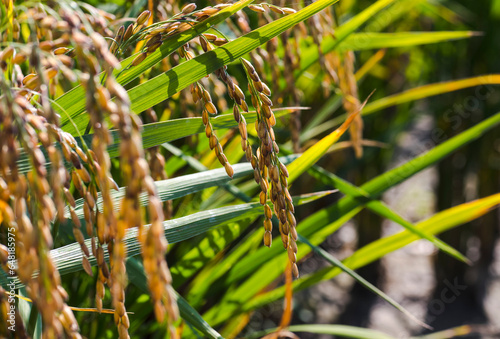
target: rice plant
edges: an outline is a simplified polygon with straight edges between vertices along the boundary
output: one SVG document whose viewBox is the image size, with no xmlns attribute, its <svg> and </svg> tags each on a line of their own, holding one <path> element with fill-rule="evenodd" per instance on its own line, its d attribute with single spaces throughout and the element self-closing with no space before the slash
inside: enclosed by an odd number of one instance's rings
<svg viewBox="0 0 500 339">
<path fill-rule="evenodd" d="M 369 77 L 380 78 L 383 86 L 391 86 L 382 73 L 384 55 L 431 44 L 447 45 L 475 38 L 479 33 L 465 30 L 418 32 L 400 30 L 409 11 L 439 10 L 441 5 L 417 0 L 379 0 L 370 4 L 335 0 L 257 2 L 242 0 L 233 3 L 165 1 L 49 2 L 2 0 L 0 7 L 0 201 L 1 245 L 0 298 L 2 319 L 0 337 L 87 338 L 169 337 L 174 338 L 298 337 L 294 332 L 326 333 L 362 338 L 389 337 L 375 331 L 353 327 L 309 325 L 293 325 L 292 294 L 345 272 L 425 329 L 431 327 L 354 271 L 418 239 L 424 239 L 454 259 L 468 264 L 471 260 L 435 235 L 480 217 L 500 203 L 500 194 L 489 195 L 442 211 L 416 224 L 406 220 L 381 201 L 381 194 L 487 133 L 500 123 L 500 113 L 488 117 L 391 170 L 378 172 L 358 187 L 321 166 L 340 149 L 361 161 L 381 143 L 371 139 L 368 116 L 396 106 L 466 88 L 500 84 L 500 75 L 492 74 L 428 84 L 419 83 L 398 93 L 362 84 Z M 402 225 L 402 232 L 372 242 L 341 261 L 318 247 L 332 234 L 364 209 Z M 277 327 L 254 333 L 246 327 L 252 312 L 283 298 L 282 318 Z M 315 252 L 333 265 L 302 276 L 300 267 Z M 396 32 L 384 31 L 390 24 L 399 28 Z"/>
</svg>

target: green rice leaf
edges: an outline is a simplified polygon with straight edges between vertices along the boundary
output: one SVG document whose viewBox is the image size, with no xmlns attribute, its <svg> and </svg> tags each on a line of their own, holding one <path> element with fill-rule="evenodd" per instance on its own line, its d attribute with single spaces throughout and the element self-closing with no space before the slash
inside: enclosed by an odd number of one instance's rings
<svg viewBox="0 0 500 339">
<path fill-rule="evenodd" d="M 478 32 L 468 31 L 438 31 L 436 32 L 406 32 L 384 33 L 374 33 L 370 32 L 362 33 L 356 33 L 352 34 L 339 44 L 336 50 L 341 52 L 351 50 L 355 51 L 386 48 L 407 47 L 457 40 L 480 35 Z M 323 43 L 327 50 L 329 45 L 333 45 L 335 42 L 333 38 L 329 38 Z"/>
<path fill-rule="evenodd" d="M 417 224 L 416 227 L 430 234 L 437 234 L 475 219 L 485 214 L 495 207 L 500 204 L 500 194 L 496 194 L 491 196 L 456 206 L 436 214 L 428 219 Z M 407 230 L 378 240 L 371 243 L 358 250 L 348 258 L 343 261 L 345 265 L 353 269 L 361 267 L 380 258 L 386 254 L 401 248 L 418 239 L 416 235 Z M 338 275 L 341 271 L 337 269 L 323 269 L 297 281 L 295 288 L 300 289 L 310 286 L 311 282 L 317 282 L 326 279 L 330 279 L 334 276 Z"/>
<path fill-rule="evenodd" d="M 413 233 L 424 239 L 428 240 L 438 248 L 449 255 L 459 260 L 468 264 L 471 264 L 470 260 L 468 259 L 458 251 L 449 245 L 434 236 L 426 234 L 417 228 L 411 223 L 395 212 L 383 202 L 375 199 L 372 199 L 368 193 L 333 174 L 317 166 L 310 168 L 309 173 L 321 178 L 322 181 L 327 183 L 338 189 L 343 193 L 356 199 L 363 204 L 369 209 L 383 217 L 393 221 L 399 224 Z"/>
<path fill-rule="evenodd" d="M 303 324 L 301 325 L 294 325 L 287 327 L 287 330 L 293 332 L 299 332 L 321 334 L 328 334 L 344 338 L 365 339 L 394 339 L 396 338 L 375 330 L 345 325 L 314 324 Z M 257 332 L 245 338 L 248 339 L 259 338 L 267 334 L 275 332 L 277 329 L 272 329 L 261 332 Z"/>
<path fill-rule="evenodd" d="M 181 296 L 176 292 L 175 292 L 177 304 L 179 309 L 179 313 L 184 320 L 197 329 L 204 335 L 204 338 L 219 339 L 223 339 L 223 337 L 205 321 L 197 311 Z M 145 293 L 150 293 L 146 283 L 147 280 L 142 263 L 135 258 L 128 258 L 126 262 L 127 273 L 131 282 Z"/>
</svg>

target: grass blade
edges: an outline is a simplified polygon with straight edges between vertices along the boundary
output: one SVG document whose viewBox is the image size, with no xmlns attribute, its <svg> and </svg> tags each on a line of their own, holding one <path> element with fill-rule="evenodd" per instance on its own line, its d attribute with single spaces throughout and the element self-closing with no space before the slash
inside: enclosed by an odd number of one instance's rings
<svg viewBox="0 0 500 339">
<path fill-rule="evenodd" d="M 396 301 L 372 284 L 355 272 L 346 266 L 339 260 L 321 248 L 312 244 L 305 238 L 299 234 L 298 237 L 300 241 L 306 244 L 316 253 L 322 257 L 326 260 L 332 265 L 339 268 L 353 278 L 359 283 L 372 292 L 376 294 L 405 315 L 410 319 L 417 323 L 421 326 L 427 329 L 432 329 L 431 327 L 418 319 L 401 305 Z"/>
<path fill-rule="evenodd" d="M 385 48 L 406 47 L 422 45 L 462 39 L 480 35 L 480 33 L 471 31 L 439 31 L 435 32 L 406 32 L 384 33 L 356 33 L 352 34 L 341 43 L 334 49 L 341 52 L 350 50 L 357 51 L 364 50 Z M 333 44 L 334 42 L 332 37 L 326 41 L 325 45 Z"/>
<path fill-rule="evenodd" d="M 411 89 L 401 93 L 383 98 L 366 105 L 365 109 L 363 111 L 362 115 L 369 115 L 374 112 L 379 111 L 388 107 L 399 105 L 406 102 L 413 101 L 432 96 L 471 87 L 489 85 L 495 84 L 500 86 L 500 74 L 491 74 L 489 75 L 485 75 L 469 78 L 438 83 L 426 85 Z"/>
<path fill-rule="evenodd" d="M 200 331 L 204 336 L 204 338 L 219 339 L 223 339 L 223 337 L 207 323 L 195 309 L 181 296 L 176 291 L 177 303 L 181 317 L 187 322 Z M 144 272 L 144 268 L 141 262 L 135 258 L 128 258 L 126 264 L 126 266 L 129 278 L 131 282 L 145 293 L 150 293 L 146 283 L 147 279 Z"/>
<path fill-rule="evenodd" d="M 351 326 L 345 325 L 314 324 L 304 324 L 300 325 L 293 325 L 287 328 L 290 332 L 298 332 L 322 334 L 327 334 L 337 336 L 344 338 L 367 339 L 396 339 L 393 337 L 375 330 Z M 274 332 L 277 329 L 271 329 L 263 332 L 259 332 L 247 337 L 247 339 L 251 339 L 260 337 L 266 334 Z"/>
<path fill-rule="evenodd" d="M 186 175 L 180 177 L 172 178 L 155 182 L 156 190 L 161 201 L 166 201 L 176 199 L 202 190 L 209 187 L 222 186 L 232 180 L 226 173 L 224 168 L 212 170 Z M 233 179 L 241 178 L 253 173 L 253 169 L 250 163 L 242 163 L 233 165 L 234 174 Z M 117 191 L 111 191 L 111 198 L 116 209 L 118 211 L 120 203 L 125 195 L 126 188 L 122 187 Z M 75 201 L 75 212 L 84 226 L 84 210 L 83 212 L 84 199 L 81 198 Z M 280 160 L 285 164 L 290 163 L 298 156 L 292 155 L 293 156 L 281 157 Z M 146 206 L 148 201 L 147 193 L 140 196 L 139 202 L 141 206 Z M 102 198 L 100 192 L 96 201 L 98 210 L 102 210 Z M 68 208 L 65 214 L 65 219 L 72 220 Z M 68 226 L 63 229 L 70 229 Z"/>
<path fill-rule="evenodd" d="M 180 218 L 164 221 L 163 225 L 165 236 L 170 244 L 177 243 L 207 232 L 224 224 L 257 215 L 262 213 L 262 206 L 259 202 L 251 203 L 223 207 L 191 214 Z M 79 243 L 74 243 L 51 250 L 50 255 L 60 275 L 66 274 L 83 270 L 81 262 L 82 254 Z M 134 227 L 127 230 L 123 241 L 127 250 L 127 256 L 132 257 L 141 253 L 140 245 L 137 240 L 138 232 L 138 228 Z M 331 191 L 312 193 L 294 197 L 294 204 L 298 205 L 313 201 L 330 193 Z M 5 286 L 8 281 L 14 281 L 16 288 L 23 286 L 18 278 L 9 280 L 6 273 L 2 269 L 0 272 L 0 285 Z M 97 265 L 95 257 L 91 255 L 88 259 L 92 267 Z M 110 258 L 106 248 L 104 249 L 104 255 L 106 262 Z M 85 243 L 89 248 L 91 245 L 91 239 L 86 239 Z M 149 225 L 143 226 L 147 229 Z M 16 260 L 14 266 L 18 265 Z"/>
<path fill-rule="evenodd" d="M 333 174 L 317 166 L 310 168 L 309 173 L 315 175 L 325 182 L 340 190 L 344 194 L 355 198 L 362 204 L 366 205 L 366 207 L 383 217 L 393 221 L 399 224 L 413 233 L 424 239 L 428 240 L 438 248 L 449 255 L 461 261 L 470 265 L 471 261 L 458 251 L 449 245 L 439 239 L 420 230 L 411 223 L 395 212 L 391 208 L 381 201 L 372 199 L 368 193 Z"/>
<path fill-rule="evenodd" d="M 431 234 L 436 234 L 473 220 L 485 214 L 500 203 L 500 193 L 494 195 L 456 206 L 436 214 L 428 219 L 417 224 L 416 227 Z M 344 260 L 344 264 L 354 269 L 365 265 L 376 260 L 384 255 L 402 247 L 418 239 L 418 237 L 406 230 L 402 232 L 380 239 L 369 244 L 360 249 L 348 258 Z"/>
<path fill-rule="evenodd" d="M 237 220 L 262 213 L 262 206 L 258 203 L 250 203 L 231 206 L 200 212 L 176 219 L 164 221 L 163 226 L 165 235 L 169 243 L 176 243 L 206 232 L 211 229 L 215 228 L 231 220 Z M 51 250 L 50 254 L 55 265 L 61 275 L 83 270 L 81 262 L 82 254 L 80 246 L 77 242 Z M 127 256 L 133 256 L 140 254 L 141 250 L 137 238 L 138 228 L 131 228 L 127 230 L 124 240 L 127 250 Z M 7 276 L 2 269 L 0 276 L 0 283 L 3 287 L 7 282 Z M 92 255 L 88 258 L 92 266 L 96 266 L 96 260 Z M 17 289 L 21 284 L 17 277 L 14 281 Z M 87 247 L 91 246 L 90 239 L 85 239 Z M 107 261 L 109 256 L 105 249 L 105 257 Z"/>
</svg>

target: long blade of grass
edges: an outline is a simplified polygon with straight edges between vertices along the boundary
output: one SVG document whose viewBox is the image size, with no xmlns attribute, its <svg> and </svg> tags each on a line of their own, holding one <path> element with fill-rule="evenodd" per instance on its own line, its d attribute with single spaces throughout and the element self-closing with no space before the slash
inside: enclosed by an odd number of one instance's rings
<svg viewBox="0 0 500 339">
<path fill-rule="evenodd" d="M 500 193 L 494 195 L 459 205 L 438 213 L 428 219 L 417 224 L 416 227 L 430 234 L 437 234 L 475 219 L 485 214 L 495 207 L 500 204 Z M 363 266 L 380 258 L 386 254 L 401 248 L 418 239 L 418 237 L 407 230 L 378 240 L 371 243 L 358 250 L 352 255 L 344 260 L 344 264 L 353 269 Z M 326 280 L 331 278 L 333 271 L 329 270 L 322 270 L 303 280 L 305 281 L 323 274 Z M 339 273 L 335 271 L 335 276 Z"/>
<path fill-rule="evenodd" d="M 155 184 L 159 198 L 163 201 L 173 200 L 202 190 L 209 187 L 224 185 L 232 179 L 226 175 L 224 168 L 212 170 L 154 182 Z M 254 171 L 249 163 L 242 163 L 233 166 L 234 172 L 234 179 L 240 178 L 250 174 Z M 111 199 L 116 210 L 120 208 L 119 204 L 125 195 L 126 187 L 122 187 L 117 191 L 111 191 Z M 76 214 L 80 220 L 84 220 L 84 210 L 83 212 L 84 199 L 80 198 L 76 202 L 75 210 Z M 142 207 L 148 204 L 147 194 L 142 194 L 139 201 Z M 100 192 L 96 201 L 98 210 L 102 210 L 102 198 Z M 71 217 L 68 209 L 64 215 L 69 221 Z"/>
<path fill-rule="evenodd" d="M 381 216 L 397 223 L 420 237 L 429 241 L 442 251 L 455 258 L 470 265 L 471 263 L 469 259 L 468 259 L 458 251 L 449 245 L 434 236 L 426 234 L 414 226 L 413 224 L 406 220 L 400 215 L 392 210 L 391 208 L 381 201 L 373 199 L 367 192 L 355 186 L 333 174 L 317 166 L 313 166 L 309 171 L 309 173 L 316 176 L 325 183 L 325 182 L 340 190 L 343 193 L 356 199 L 362 204 L 366 205 L 366 207 Z"/>
<path fill-rule="evenodd" d="M 254 172 L 250 163 L 242 163 L 233 165 L 234 174 L 232 179 L 227 176 L 224 168 L 206 171 L 158 181 L 155 182 L 157 193 L 161 201 L 166 201 L 176 199 L 202 190 L 209 187 L 220 186 L 225 184 L 234 179 L 241 178 Z M 126 188 L 122 187 L 117 191 L 111 191 L 110 195 L 115 209 L 118 210 L 120 203 L 125 195 Z M 84 210 L 83 212 L 84 199 L 81 198 L 75 201 L 75 212 L 79 219 L 84 223 Z M 139 200 L 140 206 L 146 206 L 148 201 L 147 193 L 140 196 Z M 289 163 L 298 157 L 295 155 L 279 158 L 285 164 Z M 96 202 L 98 210 L 102 210 L 102 198 L 100 192 Z M 68 208 L 65 213 L 65 218 L 72 220 Z"/>
<path fill-rule="evenodd" d="M 441 94 L 455 91 L 466 88 L 478 86 L 493 85 L 500 85 L 500 74 L 490 74 L 474 77 L 426 85 L 411 89 L 401 93 L 383 98 L 366 105 L 365 109 L 363 111 L 362 115 L 369 115 L 374 112 L 379 111 L 388 107 L 399 105 L 403 103 Z M 482 96 L 485 94 L 478 93 Z"/>
<path fill-rule="evenodd" d="M 421 321 L 412 314 L 396 301 L 372 284 L 355 272 L 345 265 L 339 260 L 321 248 L 312 244 L 304 237 L 299 234 L 298 237 L 299 240 L 309 246 L 312 250 L 323 258 L 327 261 L 332 265 L 339 268 L 353 278 L 359 283 L 372 292 L 376 294 L 405 315 L 410 319 L 418 324 L 423 327 L 428 329 L 432 329 L 430 326 Z"/>
<path fill-rule="evenodd" d="M 328 334 L 344 338 L 365 339 L 396 339 L 393 337 L 375 330 L 351 326 L 345 325 L 314 324 L 304 324 L 300 325 L 293 325 L 287 328 L 290 332 L 299 332 L 321 334 Z M 275 328 L 261 332 L 257 332 L 245 338 L 250 339 L 259 338 L 266 334 L 274 332 Z"/>
<path fill-rule="evenodd" d="M 353 33 L 334 49 L 341 52 L 351 50 L 355 51 L 386 48 L 407 47 L 414 46 L 437 43 L 447 41 L 458 40 L 480 35 L 480 32 L 466 31 L 439 31 L 435 32 L 406 32 L 384 33 L 367 32 L 367 33 Z M 325 45 L 335 44 L 334 39 L 330 37 L 331 38 L 326 39 Z"/>
<path fill-rule="evenodd" d="M 176 199 L 202 190 L 210 187 L 227 185 L 231 178 L 227 176 L 224 168 L 217 169 L 164 180 L 156 181 L 155 184 L 158 196 L 161 201 L 166 201 Z M 74 240 L 72 233 L 71 221 L 71 217 L 68 207 L 65 211 L 66 224 L 59 228 L 59 241 L 66 243 Z M 249 162 L 233 165 L 234 172 L 233 179 L 241 178 L 254 172 Z M 110 194 L 114 208 L 118 210 L 121 202 L 125 194 L 126 187 L 122 187 L 117 191 L 113 190 Z M 75 201 L 75 212 L 82 225 L 85 225 L 84 210 L 84 199 L 81 198 Z M 288 164 L 298 157 L 295 155 L 280 158 L 284 164 Z M 147 195 L 144 192 L 139 199 L 140 206 L 146 206 L 148 201 Z M 102 211 L 102 194 L 98 192 L 98 196 L 96 203 L 98 209 Z M 89 237 L 84 226 L 82 230 L 84 237 Z"/>
<path fill-rule="evenodd" d="M 170 244 L 177 243 L 207 232 L 224 224 L 257 215 L 262 213 L 262 205 L 257 202 L 223 207 L 191 214 L 180 218 L 164 221 L 163 225 L 165 236 Z M 81 262 L 82 252 L 79 243 L 73 243 L 49 251 L 53 261 L 60 274 L 62 275 L 83 270 Z M 132 257 L 141 253 L 140 245 L 137 240 L 138 232 L 138 227 L 127 229 L 123 242 L 124 241 L 127 252 L 127 256 Z M 306 194 L 294 197 L 294 204 L 298 205 L 313 201 L 319 197 L 325 196 L 325 192 L 314 193 Z M 7 282 L 15 282 L 16 289 L 23 285 L 17 277 L 13 280 L 8 278 L 6 273 L 2 269 L 0 272 L 0 285 L 5 286 Z M 89 258 L 90 265 L 95 267 L 97 263 L 95 257 L 91 255 Z M 105 261 L 108 261 L 109 255 L 106 248 L 104 254 Z M 91 245 L 91 239 L 86 239 L 85 243 L 89 248 Z M 13 266 L 17 267 L 17 261 L 15 261 Z M 147 229 L 149 225 L 143 226 Z"/>
<path fill-rule="evenodd" d="M 254 215 L 260 214 L 262 209 L 261 203 L 250 203 L 231 206 L 200 212 L 176 219 L 164 221 L 163 226 L 165 235 L 169 243 L 174 243 L 189 239 L 232 220 L 236 220 Z M 50 254 L 56 267 L 61 275 L 83 270 L 81 262 L 82 254 L 80 246 L 77 242 L 51 250 Z M 134 256 L 141 253 L 140 245 L 137 240 L 138 228 L 129 228 L 124 238 L 128 256 Z M 0 276 L 0 283 L 3 287 L 7 282 L 7 277 L 4 271 Z M 90 255 L 89 260 L 92 266 L 96 265 L 96 259 Z M 85 239 L 86 246 L 91 247 L 91 239 Z M 15 282 L 17 288 L 22 285 L 16 277 Z M 105 257 L 108 261 L 108 253 L 105 249 Z"/>
<path fill-rule="evenodd" d="M 187 322 L 200 331 L 204 336 L 204 338 L 219 339 L 223 339 L 223 337 L 205 321 L 197 311 L 181 296 L 176 291 L 177 303 L 181 317 Z M 126 262 L 127 273 L 132 284 L 136 286 L 145 293 L 149 293 L 148 285 L 146 284 L 147 278 L 144 272 L 144 268 L 141 262 L 135 258 L 128 258 Z"/>
</svg>

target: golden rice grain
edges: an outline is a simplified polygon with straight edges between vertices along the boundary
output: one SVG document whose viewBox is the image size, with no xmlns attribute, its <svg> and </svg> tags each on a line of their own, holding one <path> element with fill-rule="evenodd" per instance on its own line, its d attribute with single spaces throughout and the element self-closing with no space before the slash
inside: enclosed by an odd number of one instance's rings
<svg viewBox="0 0 500 339">
<path fill-rule="evenodd" d="M 0 57 L 0 61 L 4 62 L 11 58 L 13 55 L 15 50 L 14 49 L 12 46 L 10 46 L 6 48 L 1 52 Z"/>
<path fill-rule="evenodd" d="M 272 101 L 264 94 L 263 93 L 259 93 L 259 96 L 263 104 L 267 106 L 273 106 Z"/>
<path fill-rule="evenodd" d="M 267 200 L 267 194 L 265 192 L 261 191 L 259 196 L 259 200 L 261 205 L 265 205 Z"/>
<path fill-rule="evenodd" d="M 247 7 L 253 11 L 260 13 L 266 12 L 265 11 L 265 10 L 262 6 L 258 5 L 250 5 Z"/>
<path fill-rule="evenodd" d="M 27 56 L 25 54 L 19 53 L 12 59 L 12 63 L 15 64 L 21 64 L 27 60 Z"/>
<path fill-rule="evenodd" d="M 88 257 L 84 257 L 86 256 L 82 257 L 82 265 L 85 271 L 89 276 L 93 276 L 92 268 L 91 267 L 90 263 L 87 258 Z"/>
<path fill-rule="evenodd" d="M 203 35 L 208 41 L 212 41 L 212 42 L 216 40 L 218 37 L 214 34 L 204 33 Z"/>
<path fill-rule="evenodd" d="M 211 114 L 217 114 L 217 110 L 215 106 L 212 102 L 208 101 L 206 102 L 205 103 L 205 109 Z"/>
<path fill-rule="evenodd" d="M 57 48 L 53 51 L 54 55 L 60 55 L 65 54 L 70 51 L 70 49 L 66 47 L 60 47 L 58 48 Z"/>
<path fill-rule="evenodd" d="M 240 120 L 241 114 L 237 105 L 234 105 L 233 108 L 233 115 L 236 122 L 239 123 L 241 119 Z"/>
<path fill-rule="evenodd" d="M 287 252 L 289 260 L 292 263 L 296 263 L 297 259 L 296 260 L 296 255 L 291 246 L 290 245 L 287 249 Z"/>
<path fill-rule="evenodd" d="M 232 178 L 233 178 L 234 174 L 234 171 L 231 165 L 226 161 L 224 164 L 225 170 L 228 176 Z"/>
<path fill-rule="evenodd" d="M 209 116 L 207 111 L 205 110 L 203 110 L 202 113 L 202 121 L 205 126 L 209 123 Z"/>
<path fill-rule="evenodd" d="M 126 30 L 123 36 L 123 41 L 126 41 L 132 36 L 133 32 L 133 25 L 129 25 Z"/>
<path fill-rule="evenodd" d="M 182 8 L 181 12 L 184 14 L 188 14 L 194 11 L 196 8 L 197 7 L 195 3 L 189 3 Z"/>
<path fill-rule="evenodd" d="M 293 14 L 297 12 L 295 9 L 285 7 L 281 7 L 281 10 L 286 14 Z"/>
<path fill-rule="evenodd" d="M 158 41 L 154 43 L 147 47 L 146 52 L 149 53 L 147 54 L 152 53 L 162 45 L 162 42 L 160 41 Z"/>
<path fill-rule="evenodd" d="M 276 13 L 281 14 L 285 14 L 285 13 L 280 7 L 274 6 L 269 6 L 270 10 Z"/>
<path fill-rule="evenodd" d="M 227 39 L 223 38 L 217 38 L 216 40 L 212 42 L 213 44 L 217 46 L 221 46 L 225 45 L 228 41 Z"/>
<path fill-rule="evenodd" d="M 136 66 L 140 64 L 147 56 L 147 53 L 143 53 L 145 52 L 141 53 L 132 61 L 131 66 Z"/>
<path fill-rule="evenodd" d="M 149 18 L 151 14 L 149 10 L 145 10 L 137 17 L 136 21 L 137 25 L 141 25 L 145 23 Z"/>
<path fill-rule="evenodd" d="M 209 16 L 214 14 L 220 11 L 220 7 L 216 8 L 218 7 L 207 7 L 201 10 L 204 14 L 209 15 Z"/>
<path fill-rule="evenodd" d="M 268 231 L 267 230 L 264 234 L 264 245 L 268 247 L 271 247 L 272 243 L 272 233 Z"/>
</svg>

